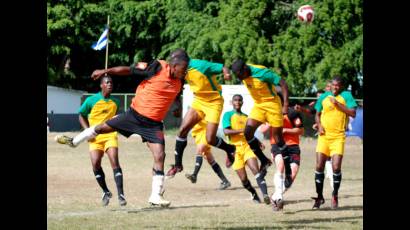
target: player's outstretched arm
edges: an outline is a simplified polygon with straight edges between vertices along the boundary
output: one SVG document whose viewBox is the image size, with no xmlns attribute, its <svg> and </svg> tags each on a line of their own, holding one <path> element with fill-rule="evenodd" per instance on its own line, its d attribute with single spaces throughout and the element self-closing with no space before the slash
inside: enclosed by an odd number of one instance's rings
<svg viewBox="0 0 410 230">
<path fill-rule="evenodd" d="M 356 115 L 356 108 L 350 108 L 352 109 L 347 108 L 347 107 L 336 100 L 337 99 L 332 98 L 330 99 L 333 104 L 338 108 L 349 116 L 353 117 L 354 119 Z"/>
<path fill-rule="evenodd" d="M 91 78 L 94 80 L 96 80 L 106 74 L 111 75 L 122 76 L 126 76 L 131 75 L 131 71 L 129 66 L 118 66 L 116 67 L 112 67 L 112 68 L 96 70 L 92 73 Z"/>
</svg>

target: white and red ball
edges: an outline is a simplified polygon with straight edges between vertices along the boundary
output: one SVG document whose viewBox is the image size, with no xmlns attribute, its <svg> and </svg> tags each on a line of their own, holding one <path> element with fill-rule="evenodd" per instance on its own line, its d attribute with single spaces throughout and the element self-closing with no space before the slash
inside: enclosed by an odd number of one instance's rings
<svg viewBox="0 0 410 230">
<path fill-rule="evenodd" d="M 314 17 L 314 11 L 312 6 L 308 5 L 304 5 L 300 7 L 297 12 L 297 18 L 302 22 L 307 23 L 311 23 L 313 21 Z"/>
</svg>

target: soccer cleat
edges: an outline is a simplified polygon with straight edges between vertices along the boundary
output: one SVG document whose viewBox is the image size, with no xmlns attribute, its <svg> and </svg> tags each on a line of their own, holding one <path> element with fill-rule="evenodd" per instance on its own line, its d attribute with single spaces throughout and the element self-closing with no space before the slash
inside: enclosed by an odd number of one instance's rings
<svg viewBox="0 0 410 230">
<path fill-rule="evenodd" d="M 127 203 L 126 199 L 125 201 L 125 196 L 122 194 L 120 194 L 118 198 L 119 204 L 121 206 L 125 206 Z"/>
<path fill-rule="evenodd" d="M 331 209 L 337 209 L 338 207 L 338 196 L 333 195 L 331 201 Z"/>
<path fill-rule="evenodd" d="M 283 210 L 284 202 L 282 199 L 277 199 L 279 200 L 272 200 L 272 205 L 273 211 L 278 211 Z"/>
<path fill-rule="evenodd" d="M 162 195 L 158 195 L 156 196 L 152 196 L 149 198 L 149 202 L 151 206 L 152 206 L 169 207 L 171 203 L 170 201 L 165 200 L 163 196 Z"/>
<path fill-rule="evenodd" d="M 252 201 L 256 203 L 261 203 L 261 201 L 257 194 L 257 193 L 253 194 L 252 195 Z"/>
<path fill-rule="evenodd" d="M 185 177 L 191 181 L 191 183 L 196 183 L 197 179 L 197 176 L 193 174 L 185 174 Z"/>
<path fill-rule="evenodd" d="M 107 206 L 109 204 L 109 200 L 112 196 L 112 193 L 110 192 L 104 192 L 102 198 L 102 204 L 103 206 Z"/>
<path fill-rule="evenodd" d="M 65 144 L 70 146 L 71 147 L 76 147 L 73 143 L 73 138 L 63 135 L 58 135 L 56 136 L 55 137 L 55 141 L 60 144 Z"/>
<path fill-rule="evenodd" d="M 167 172 L 166 177 L 168 179 L 170 179 L 174 177 L 176 173 L 183 171 L 183 166 L 181 165 L 182 166 L 171 165 L 171 169 Z"/>
<path fill-rule="evenodd" d="M 315 201 L 313 206 L 312 209 L 319 209 L 321 205 L 325 203 L 325 201 L 323 197 L 310 197 Z"/>
<path fill-rule="evenodd" d="M 224 190 L 231 186 L 231 183 L 228 181 L 225 181 L 221 182 L 221 183 L 219 187 L 219 190 Z"/>
<path fill-rule="evenodd" d="M 269 205 L 271 202 L 270 198 L 268 194 L 264 194 L 263 196 L 264 202 L 265 204 Z"/>
</svg>

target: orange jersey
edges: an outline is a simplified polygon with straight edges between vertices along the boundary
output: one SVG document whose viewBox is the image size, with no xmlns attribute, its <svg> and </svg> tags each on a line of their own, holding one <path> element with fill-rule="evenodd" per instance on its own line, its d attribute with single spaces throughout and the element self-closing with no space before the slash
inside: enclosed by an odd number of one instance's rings
<svg viewBox="0 0 410 230">
<path fill-rule="evenodd" d="M 131 107 L 137 112 L 142 115 L 153 120 L 158 121 L 162 121 L 166 115 L 169 109 L 176 97 L 180 92 L 182 88 L 182 83 L 180 79 L 176 78 L 172 78 L 170 75 L 170 68 L 168 63 L 162 60 L 159 60 L 161 66 L 161 70 L 151 77 L 142 81 L 137 88 L 135 95 L 132 101 Z"/>
<path fill-rule="evenodd" d="M 303 128 L 303 123 L 302 118 L 299 112 L 294 111 L 293 109 L 289 108 L 289 113 L 285 115 L 284 116 L 283 128 L 290 128 L 288 129 L 295 128 Z M 292 134 L 284 133 L 283 135 L 286 145 L 299 145 L 300 141 L 299 135 L 297 134 Z M 276 143 L 274 139 L 273 140 L 272 129 L 271 127 L 270 133 L 271 135 L 270 140 L 271 144 L 275 144 Z"/>
</svg>

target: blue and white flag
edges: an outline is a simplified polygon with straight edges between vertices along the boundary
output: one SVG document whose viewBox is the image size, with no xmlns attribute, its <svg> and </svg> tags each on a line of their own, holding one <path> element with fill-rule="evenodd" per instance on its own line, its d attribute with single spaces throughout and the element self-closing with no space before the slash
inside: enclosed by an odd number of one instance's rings
<svg viewBox="0 0 410 230">
<path fill-rule="evenodd" d="M 107 44 L 108 38 L 108 32 L 109 30 L 107 26 L 106 28 L 96 43 L 94 43 L 91 47 L 95 50 L 101 50 L 105 48 Z"/>
</svg>

